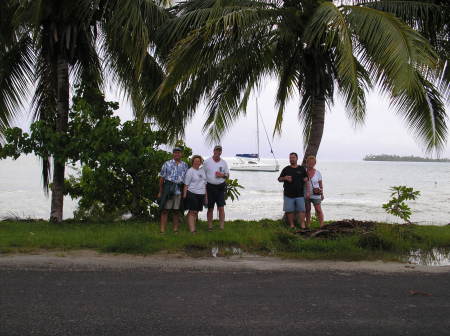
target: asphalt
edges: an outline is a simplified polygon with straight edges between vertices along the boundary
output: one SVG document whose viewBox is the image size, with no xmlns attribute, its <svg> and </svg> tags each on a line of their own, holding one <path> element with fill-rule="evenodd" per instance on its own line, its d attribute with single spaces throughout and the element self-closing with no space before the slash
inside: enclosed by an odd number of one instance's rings
<svg viewBox="0 0 450 336">
<path fill-rule="evenodd" d="M 63 269 L 27 269 L 0 267 L 0 336 L 53 335 L 109 335 L 290 335 L 450 335 L 450 277 L 448 273 L 382 273 L 332 270 L 258 271 L 250 270 L 228 271 L 224 270 L 208 271 L 182 269 L 169 271 L 153 268 L 71 270 Z"/>
</svg>

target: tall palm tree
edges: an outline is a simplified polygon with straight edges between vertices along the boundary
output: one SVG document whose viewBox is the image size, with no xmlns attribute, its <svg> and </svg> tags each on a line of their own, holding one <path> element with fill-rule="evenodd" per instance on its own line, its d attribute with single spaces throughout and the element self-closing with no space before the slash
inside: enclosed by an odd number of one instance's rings
<svg viewBox="0 0 450 336">
<path fill-rule="evenodd" d="M 440 149 L 444 145 L 447 133 L 445 109 L 440 94 L 433 83 L 442 69 L 442 63 L 428 42 L 417 32 L 391 13 L 374 8 L 379 1 L 367 1 L 350 5 L 348 0 L 339 3 L 328 0 L 192 0 L 181 3 L 173 9 L 178 16 L 166 24 L 162 30 L 164 36 L 175 45 L 168 59 L 169 74 L 160 90 L 160 98 L 177 87 L 186 98 L 185 102 L 192 111 L 202 98 L 206 98 L 208 117 L 204 127 L 211 139 L 218 138 L 240 115 L 245 114 L 249 94 L 266 78 L 276 78 L 278 82 L 276 101 L 278 108 L 275 131 L 281 132 L 286 101 L 295 93 L 300 93 L 299 117 L 303 124 L 305 156 L 317 154 L 323 134 L 326 104 L 332 104 L 336 91 L 344 98 L 348 116 L 358 125 L 364 122 L 366 110 L 366 93 L 376 83 L 390 98 L 392 104 L 405 119 L 409 127 L 426 146 L 427 150 Z M 408 11 L 404 1 L 390 1 L 397 12 Z M 414 3 L 417 7 L 426 8 L 427 4 Z"/>
<path fill-rule="evenodd" d="M 23 105 L 29 92 L 34 90 L 32 107 L 33 117 L 50 123 L 58 133 L 67 134 L 70 85 L 90 81 L 101 87 L 106 79 L 113 79 L 131 99 L 137 117 L 142 119 L 143 111 L 147 111 L 147 116 L 156 116 L 163 113 L 164 106 L 174 107 L 174 96 L 168 96 L 167 100 L 156 105 L 153 97 L 156 89 L 164 79 L 164 73 L 157 58 L 151 51 L 154 47 L 154 37 L 157 27 L 170 17 L 163 7 L 169 1 L 157 0 L 6 0 L 1 2 L 0 39 L 0 133 L 9 126 L 16 114 L 17 109 Z M 63 155 L 53 154 L 53 165 L 52 197 L 50 219 L 54 221 L 62 221 L 63 207 L 65 160 Z M 50 166 L 48 158 L 43 157 L 43 170 L 44 186 L 48 187 Z"/>
</svg>

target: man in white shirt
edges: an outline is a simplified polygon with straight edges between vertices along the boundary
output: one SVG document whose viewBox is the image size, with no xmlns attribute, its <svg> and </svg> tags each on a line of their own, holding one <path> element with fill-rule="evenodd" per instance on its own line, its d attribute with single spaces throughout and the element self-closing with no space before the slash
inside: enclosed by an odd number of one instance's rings
<svg viewBox="0 0 450 336">
<path fill-rule="evenodd" d="M 219 215 L 220 230 L 224 229 L 225 214 L 224 209 L 225 203 L 226 181 L 229 176 L 229 171 L 227 163 L 220 157 L 222 153 L 222 149 L 221 145 L 216 145 L 213 152 L 213 156 L 205 161 L 203 165 L 206 174 L 207 184 L 206 189 L 207 193 L 208 205 L 207 218 L 209 231 L 212 231 L 212 225 L 214 205 L 217 204 Z"/>
</svg>

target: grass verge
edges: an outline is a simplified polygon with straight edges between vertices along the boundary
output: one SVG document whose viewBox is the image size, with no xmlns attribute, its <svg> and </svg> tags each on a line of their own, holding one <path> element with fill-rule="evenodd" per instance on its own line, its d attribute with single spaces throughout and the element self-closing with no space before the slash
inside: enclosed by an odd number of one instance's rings
<svg viewBox="0 0 450 336">
<path fill-rule="evenodd" d="M 356 232 L 331 238 L 305 238 L 295 234 L 283 226 L 281 222 L 271 220 L 249 221 L 236 220 L 227 223 L 224 231 L 207 232 L 205 222 L 199 222 L 198 233 L 194 235 L 190 234 L 184 226 L 176 236 L 171 231 L 161 236 L 157 223 L 139 222 L 89 223 L 79 223 L 71 221 L 55 224 L 44 221 L 0 221 L 0 253 L 19 252 L 30 252 L 43 249 L 50 250 L 64 250 L 93 249 L 101 252 L 139 254 L 147 255 L 161 251 L 176 252 L 184 252 L 193 256 L 204 256 L 211 255 L 211 250 L 216 247 L 219 255 L 235 254 L 237 248 L 248 253 L 264 255 L 272 255 L 290 258 L 343 260 L 388 260 L 405 261 L 412 251 L 420 251 L 425 262 L 433 259 L 433 252 L 440 251 L 447 253 L 450 249 L 450 226 L 407 226 L 379 223 L 368 233 Z"/>
</svg>

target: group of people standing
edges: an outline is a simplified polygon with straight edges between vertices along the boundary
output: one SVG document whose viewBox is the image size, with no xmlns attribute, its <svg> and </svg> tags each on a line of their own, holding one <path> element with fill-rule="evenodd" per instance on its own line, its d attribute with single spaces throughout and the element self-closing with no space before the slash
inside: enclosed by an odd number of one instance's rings
<svg viewBox="0 0 450 336">
<path fill-rule="evenodd" d="M 179 217 L 181 209 L 188 210 L 187 219 L 190 233 L 196 233 L 196 224 L 198 217 L 198 212 L 202 211 L 203 207 L 207 206 L 207 212 L 208 230 L 212 232 L 213 226 L 213 211 L 216 204 L 219 214 L 219 229 L 224 230 L 225 214 L 224 208 L 225 204 L 226 180 L 229 176 L 229 170 L 226 161 L 221 158 L 222 150 L 222 146 L 218 145 L 214 147 L 212 157 L 204 161 L 200 155 L 194 155 L 191 159 L 191 169 L 186 163 L 181 160 L 182 154 L 182 149 L 178 147 L 173 148 L 173 158 L 163 164 L 160 174 L 159 191 L 158 196 L 161 210 L 160 227 L 160 232 L 165 233 L 167 224 L 169 211 L 173 210 L 173 229 L 176 234 L 179 228 Z"/>
<path fill-rule="evenodd" d="M 289 156 L 290 165 L 285 167 L 278 178 L 278 182 L 283 182 L 284 192 L 284 199 L 283 208 L 290 228 L 295 228 L 295 218 L 298 217 L 302 229 L 309 228 L 311 217 L 311 208 L 314 207 L 316 215 L 319 221 L 320 227 L 324 226 L 324 215 L 321 207 L 321 203 L 324 198 L 322 177 L 320 172 L 315 169 L 316 159 L 314 156 L 308 156 L 306 160 L 306 167 L 298 165 L 298 154 L 293 152 Z"/>
<path fill-rule="evenodd" d="M 218 145 L 214 147 L 213 156 L 204 161 L 200 155 L 194 155 L 191 159 L 191 167 L 181 160 L 182 156 L 182 149 L 178 147 L 173 148 L 173 158 L 163 164 L 160 175 L 158 199 L 161 211 L 160 224 L 160 232 L 165 233 L 167 225 L 169 211 L 173 211 L 173 229 L 176 234 L 179 228 L 179 218 L 181 210 L 188 210 L 187 218 L 189 230 L 192 234 L 196 233 L 196 224 L 199 212 L 206 206 L 207 212 L 208 230 L 213 231 L 213 209 L 217 206 L 219 217 L 219 228 L 223 231 L 225 220 L 225 207 L 226 180 L 229 176 L 229 169 L 226 161 L 221 158 L 222 147 Z M 324 226 L 324 218 L 320 203 L 324 199 L 322 177 L 319 171 L 315 169 L 316 161 L 315 156 L 309 156 L 306 161 L 306 168 L 298 164 L 298 155 L 290 152 L 289 159 L 290 165 L 285 167 L 278 178 L 278 182 L 283 182 L 284 192 L 284 202 L 283 207 L 290 228 L 295 228 L 295 220 L 297 216 L 302 229 L 309 227 L 311 218 L 311 208 L 314 207 L 320 226 Z"/>
</svg>

